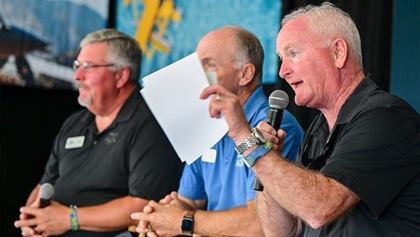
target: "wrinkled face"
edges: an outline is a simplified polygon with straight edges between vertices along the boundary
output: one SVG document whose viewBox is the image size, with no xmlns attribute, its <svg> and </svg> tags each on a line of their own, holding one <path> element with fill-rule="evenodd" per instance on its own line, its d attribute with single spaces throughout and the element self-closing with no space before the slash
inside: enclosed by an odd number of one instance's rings
<svg viewBox="0 0 420 237">
<path fill-rule="evenodd" d="M 296 94 L 295 99 L 296 104 L 302 106 L 306 106 L 314 108 L 319 108 L 328 103 L 329 94 L 332 90 L 333 82 L 333 74 L 336 70 L 334 63 L 333 53 L 329 47 L 320 47 L 322 42 L 319 36 L 309 30 L 306 18 L 300 17 L 289 22 L 283 26 L 278 35 L 276 41 L 277 53 L 282 61 L 281 67 L 279 73 L 280 77 L 284 78 L 293 89 Z"/>
<path fill-rule="evenodd" d="M 234 36 L 232 32 L 228 30 L 224 29 L 219 29 L 209 33 L 201 39 L 197 47 L 196 51 L 199 57 L 206 72 L 216 72 L 218 80 L 218 83 L 222 85 L 230 91 L 236 94 L 238 90 L 239 86 L 239 81 L 240 69 L 234 68 L 234 53 L 237 46 L 234 42 Z"/>
<path fill-rule="evenodd" d="M 104 106 L 105 108 L 115 96 L 117 91 L 116 88 L 116 73 L 112 71 L 112 62 L 108 62 L 108 48 L 106 42 L 97 42 L 83 47 L 78 55 L 77 60 L 80 66 L 75 70 L 74 78 L 77 82 L 79 92 L 79 96 L 78 100 L 81 105 L 86 107 L 94 113 L 101 111 Z"/>
</svg>

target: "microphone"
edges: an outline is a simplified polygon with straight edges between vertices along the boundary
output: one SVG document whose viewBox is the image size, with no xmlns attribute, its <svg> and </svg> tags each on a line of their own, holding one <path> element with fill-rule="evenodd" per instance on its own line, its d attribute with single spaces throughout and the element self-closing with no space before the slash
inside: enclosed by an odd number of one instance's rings
<svg viewBox="0 0 420 237">
<path fill-rule="evenodd" d="M 281 90 L 276 90 L 271 93 L 269 97 L 269 101 L 270 109 L 269 109 L 266 121 L 268 123 L 276 130 L 279 130 L 284 112 L 284 110 L 287 106 L 289 102 L 289 98 L 286 92 L 285 92 Z M 254 186 L 253 189 L 257 191 L 263 191 L 264 188 L 257 178 L 256 178 L 254 182 Z"/>
<path fill-rule="evenodd" d="M 41 199 L 40 198 L 40 203 L 39 208 L 43 208 L 49 205 L 50 205 L 51 199 L 54 193 L 54 187 L 49 183 L 43 183 L 40 188 L 39 192 Z"/>
</svg>

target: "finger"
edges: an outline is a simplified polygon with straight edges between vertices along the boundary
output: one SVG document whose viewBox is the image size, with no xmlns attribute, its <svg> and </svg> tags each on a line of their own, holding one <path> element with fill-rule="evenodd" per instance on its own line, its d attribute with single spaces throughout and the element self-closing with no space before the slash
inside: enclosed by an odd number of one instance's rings
<svg viewBox="0 0 420 237">
<path fill-rule="evenodd" d="M 25 226 L 21 228 L 21 232 L 22 236 L 31 236 L 35 234 L 35 230 L 32 228 L 28 226 Z"/>
<path fill-rule="evenodd" d="M 19 210 L 21 214 L 29 216 L 28 215 L 36 216 L 37 212 L 38 214 L 39 208 L 30 207 L 26 206 L 22 207 Z"/>
<path fill-rule="evenodd" d="M 154 208 L 149 205 L 146 205 L 143 210 L 144 213 L 149 214 L 153 212 L 154 210 Z"/>
<path fill-rule="evenodd" d="M 167 204 L 171 202 L 172 201 L 172 197 L 170 195 L 166 195 L 166 196 L 158 202 L 161 204 Z"/>
<path fill-rule="evenodd" d="M 156 201 L 152 200 L 150 201 L 149 201 L 148 205 L 145 206 L 155 207 L 153 206 L 158 206 L 159 205 Z"/>
<path fill-rule="evenodd" d="M 217 118 L 217 119 L 221 117 L 221 103 L 210 103 L 209 106 L 209 113 L 211 118 Z"/>
<path fill-rule="evenodd" d="M 280 129 L 277 131 L 277 137 L 280 139 L 284 140 L 285 139 L 287 134 L 286 133 L 284 130 Z"/>
<path fill-rule="evenodd" d="M 27 226 L 35 226 L 37 225 L 37 221 L 33 219 L 28 219 L 26 220 L 19 220 L 14 222 L 15 227 L 17 228 L 21 228 Z"/>
<path fill-rule="evenodd" d="M 257 128 L 261 131 L 271 135 L 274 135 L 275 136 L 277 131 L 268 123 L 264 121 L 261 121 L 257 126 Z"/>
<path fill-rule="evenodd" d="M 140 222 L 139 224 L 136 228 L 136 232 L 141 233 L 147 233 L 151 231 L 147 228 L 148 224 L 147 223 L 145 227 L 143 227 L 143 223 L 141 227 L 140 224 Z"/>
<path fill-rule="evenodd" d="M 278 145 L 280 141 L 277 137 L 273 136 L 268 139 L 273 146 Z"/>
<path fill-rule="evenodd" d="M 132 213 L 130 216 L 132 220 L 140 220 L 141 216 L 141 212 L 134 212 L 136 213 Z"/>
<path fill-rule="evenodd" d="M 150 223 L 149 221 L 141 220 L 138 225 L 137 227 L 138 227 L 146 231 L 148 230 L 148 227 Z"/>
<path fill-rule="evenodd" d="M 154 232 L 148 232 L 147 235 L 147 237 L 160 237 Z"/>
<path fill-rule="evenodd" d="M 217 86 L 215 85 L 211 85 L 213 86 L 206 87 L 202 92 L 200 95 L 200 98 L 203 99 L 207 99 L 210 95 L 218 93 L 217 92 Z"/>
</svg>

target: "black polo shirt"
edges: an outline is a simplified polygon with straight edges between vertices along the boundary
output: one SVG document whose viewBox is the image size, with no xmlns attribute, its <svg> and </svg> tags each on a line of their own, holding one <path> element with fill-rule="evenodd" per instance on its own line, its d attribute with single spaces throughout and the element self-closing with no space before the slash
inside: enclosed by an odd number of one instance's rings
<svg viewBox="0 0 420 237">
<path fill-rule="evenodd" d="M 356 89 L 340 110 L 336 124 L 330 134 L 325 117 L 321 113 L 312 123 L 305 135 L 298 161 L 302 166 L 319 171 L 326 176 L 335 179 L 358 195 L 362 200 L 356 207 L 332 223 L 316 230 L 309 226 L 305 226 L 305 236 L 420 236 L 420 116 L 414 109 L 401 99 L 379 89 L 371 79 L 365 78 Z"/>
<path fill-rule="evenodd" d="M 112 124 L 101 133 L 97 132 L 93 113 L 85 109 L 72 115 L 66 120 L 54 142 L 50 156 L 41 183 L 48 182 L 54 184 L 55 192 L 53 199 L 65 205 L 89 206 L 102 204 L 128 195 L 145 199 L 152 199 L 158 201 L 172 191 L 177 190 L 183 169 L 183 165 L 138 90 L 135 90 L 126 102 Z M 82 232 L 73 232 L 78 236 L 82 236 Z M 85 236 L 97 236 L 92 233 Z"/>
</svg>

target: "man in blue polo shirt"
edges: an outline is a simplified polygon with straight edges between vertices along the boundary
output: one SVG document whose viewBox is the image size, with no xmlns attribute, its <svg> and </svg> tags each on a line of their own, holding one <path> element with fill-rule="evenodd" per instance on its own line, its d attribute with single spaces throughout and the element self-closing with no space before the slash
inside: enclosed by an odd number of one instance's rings
<svg viewBox="0 0 420 237">
<path fill-rule="evenodd" d="M 255 192 L 253 188 L 255 177 L 253 171 L 246 166 L 234 148 L 235 144 L 229 136 L 225 135 L 219 142 L 201 157 L 190 165 L 185 166 L 178 193 L 173 192 L 159 203 L 152 202 L 145 208 L 143 213 L 132 213 L 132 218 L 141 220 L 137 232 L 148 232 L 148 236 L 173 236 L 187 234 L 238 236 L 262 236 L 263 233 L 258 222 L 255 207 Z M 248 122 L 255 126 L 261 121 L 266 121 L 269 105 L 261 85 L 262 79 L 262 68 L 264 57 L 262 46 L 256 36 L 242 28 L 229 25 L 211 32 L 204 36 L 199 43 L 196 51 L 206 72 L 212 71 L 217 73 L 218 82 L 239 97 Z M 297 156 L 299 145 L 303 136 L 303 131 L 297 121 L 288 111 L 284 111 L 284 115 L 281 128 L 287 134 L 282 154 L 293 162 Z M 216 99 L 224 100 L 228 98 L 221 97 Z M 173 205 L 164 205 L 169 202 Z"/>
</svg>

